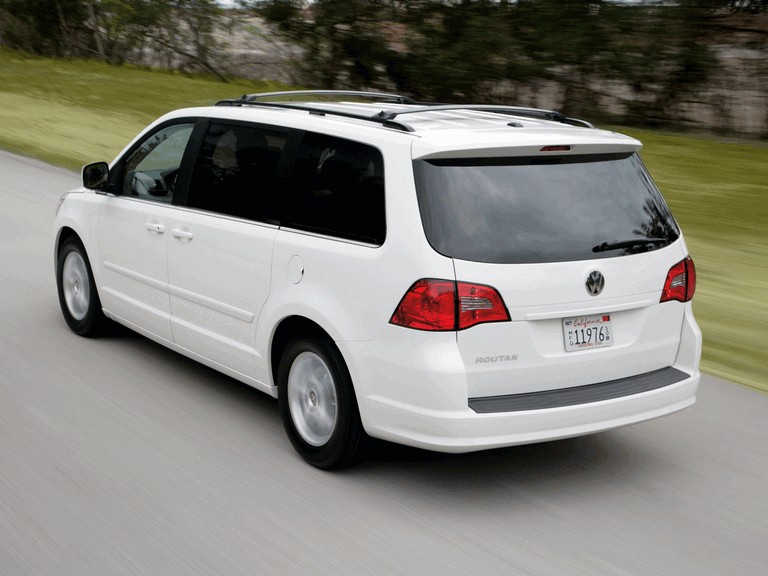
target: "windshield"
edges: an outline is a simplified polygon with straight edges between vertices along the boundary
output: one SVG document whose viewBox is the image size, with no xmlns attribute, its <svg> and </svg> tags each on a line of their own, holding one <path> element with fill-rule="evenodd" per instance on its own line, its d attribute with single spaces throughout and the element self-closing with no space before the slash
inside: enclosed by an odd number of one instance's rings
<svg viewBox="0 0 768 576">
<path fill-rule="evenodd" d="M 495 263 L 536 263 L 608 258 L 659 249 L 675 241 L 679 236 L 678 228 L 658 190 L 636 153 L 588 156 L 423 160 L 416 160 L 414 165 L 420 210 L 427 239 L 438 252 L 450 257 L 473 261 Z"/>
</svg>

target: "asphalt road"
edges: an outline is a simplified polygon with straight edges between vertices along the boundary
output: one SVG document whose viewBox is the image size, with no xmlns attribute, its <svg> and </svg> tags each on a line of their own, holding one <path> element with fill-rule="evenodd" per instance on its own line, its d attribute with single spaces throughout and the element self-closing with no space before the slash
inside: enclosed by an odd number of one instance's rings
<svg viewBox="0 0 768 576">
<path fill-rule="evenodd" d="M 128 332 L 93 341 L 75 336 L 65 327 L 55 294 L 51 224 L 59 195 L 76 184 L 77 175 L 0 151 L 0 545 L 0 576 L 320 575 L 768 575 L 768 394 L 709 377 L 703 379 L 697 404 L 679 414 L 589 437 L 467 455 L 444 455 L 376 442 L 358 466 L 335 474 L 315 470 L 297 458 L 282 430 L 275 400 Z"/>
</svg>

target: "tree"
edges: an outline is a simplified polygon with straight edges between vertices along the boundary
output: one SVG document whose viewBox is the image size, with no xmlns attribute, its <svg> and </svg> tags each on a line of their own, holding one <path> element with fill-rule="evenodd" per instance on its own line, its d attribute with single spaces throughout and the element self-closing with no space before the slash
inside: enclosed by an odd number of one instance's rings
<svg viewBox="0 0 768 576">
<path fill-rule="evenodd" d="M 406 31 L 400 38 L 404 49 L 389 57 L 388 68 L 398 88 L 420 98 L 451 102 L 482 99 L 486 100 L 489 84 L 503 80 L 513 53 L 506 31 L 509 15 L 507 4 L 487 0 L 450 3 L 427 0 L 404 2 L 401 8 L 401 19 Z"/>
<path fill-rule="evenodd" d="M 519 0 L 512 9 L 511 36 L 516 39 L 516 58 L 526 60 L 530 71 L 529 76 L 533 82 L 545 82 L 559 86 L 560 100 L 556 107 L 565 110 L 574 115 L 586 114 L 592 116 L 599 110 L 600 79 L 604 77 L 606 57 L 610 53 L 612 40 L 607 23 L 613 18 L 614 3 L 597 0 L 570 0 L 566 3 L 555 0 Z"/>
<path fill-rule="evenodd" d="M 713 7 L 709 3 L 684 0 L 675 4 L 647 4 L 621 7 L 609 24 L 612 47 L 606 65 L 605 75 L 623 83 L 630 92 L 626 99 L 627 117 L 636 122 L 655 125 L 664 123 L 674 115 L 676 104 L 695 93 L 716 69 L 717 60 L 708 41 L 709 32 L 704 24 Z"/>
<path fill-rule="evenodd" d="M 91 32 L 100 58 L 115 63 L 139 59 L 142 52 L 150 52 L 170 60 L 176 68 L 212 73 L 223 79 L 223 75 L 213 63 L 218 46 L 214 38 L 213 33 L 221 15 L 221 9 L 214 0 L 85 0 L 89 15 L 87 25 Z"/>
<path fill-rule="evenodd" d="M 81 0 L 8 0 L 0 0 L 0 16 L 1 36 L 4 43 L 13 48 L 44 55 L 63 56 L 70 54 L 84 32 L 83 25 L 85 14 Z"/>
<path fill-rule="evenodd" d="M 396 90 L 421 99 L 450 102 L 477 101 L 509 101 L 564 110 L 569 114 L 598 118 L 610 102 L 623 101 L 627 120 L 657 125 L 681 115 L 681 103 L 699 100 L 702 86 L 710 85 L 721 62 L 722 46 L 741 46 L 756 54 L 753 75 L 758 85 L 765 76 L 761 56 L 768 53 L 768 0 L 644 0 L 636 3 L 608 0 L 332 0 L 236 0 L 271 23 L 301 54 L 294 64 L 299 84 L 323 88 Z M 181 70 L 211 73 L 223 77 L 217 33 L 223 27 L 223 11 L 216 0 L 0 0 L 0 40 L 13 47 L 56 56 L 94 56 L 113 63 L 150 61 Z M 714 105 L 716 116 L 726 118 L 728 106 L 721 86 Z"/>
<path fill-rule="evenodd" d="M 311 4 L 296 0 L 269 0 L 249 4 L 269 22 L 275 24 L 287 39 L 302 49 L 301 61 L 296 63 L 300 79 L 304 83 L 329 89 L 361 87 L 375 87 L 386 85 L 384 67 L 389 51 L 384 23 L 391 20 L 391 3 L 384 0 L 317 0 Z"/>
<path fill-rule="evenodd" d="M 106 61 L 119 64 L 128 61 L 141 61 L 143 54 L 150 52 L 172 59 L 175 67 L 187 70 L 207 72 L 225 78 L 214 62 L 218 46 L 213 34 L 222 17 L 222 10 L 215 0 L 53 0 L 53 11 L 50 0 L 0 0 L 0 23 L 3 40 L 11 47 L 37 53 L 56 56 L 94 56 Z"/>
</svg>

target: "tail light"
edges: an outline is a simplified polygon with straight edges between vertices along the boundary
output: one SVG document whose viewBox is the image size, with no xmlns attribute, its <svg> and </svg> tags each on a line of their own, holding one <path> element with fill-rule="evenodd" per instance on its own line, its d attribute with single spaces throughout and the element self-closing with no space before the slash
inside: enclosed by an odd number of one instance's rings
<svg viewBox="0 0 768 576">
<path fill-rule="evenodd" d="M 422 279 L 413 284 L 399 304 L 390 321 L 393 324 L 419 330 L 432 331 L 452 331 L 465 329 L 481 323 L 505 321 L 509 321 L 509 314 L 500 295 L 496 289 L 485 285 L 436 279 Z"/>
<path fill-rule="evenodd" d="M 696 283 L 696 274 L 693 261 L 689 256 L 672 267 L 668 272 L 660 300 L 660 302 L 675 300 L 682 302 L 687 302 L 692 299 L 695 291 Z"/>
</svg>

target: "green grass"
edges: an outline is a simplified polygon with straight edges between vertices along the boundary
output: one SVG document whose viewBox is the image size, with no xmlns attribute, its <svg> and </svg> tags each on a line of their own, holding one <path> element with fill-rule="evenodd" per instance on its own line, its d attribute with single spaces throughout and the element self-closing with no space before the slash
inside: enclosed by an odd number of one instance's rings
<svg viewBox="0 0 768 576">
<path fill-rule="evenodd" d="M 623 128 L 624 132 L 639 138 L 645 145 L 642 155 L 682 226 L 699 275 L 694 310 L 704 334 L 703 370 L 768 392 L 768 145 L 751 142 L 719 141 L 715 139 Z M 0 147 L 75 169 L 92 160 L 111 160 L 133 136 L 159 115 L 176 108 L 206 104 L 245 93 L 286 88 L 276 83 L 236 80 L 226 83 L 211 79 L 130 67 L 118 67 L 95 62 L 40 59 L 0 49 Z"/>
<path fill-rule="evenodd" d="M 94 61 L 43 59 L 0 48 L 0 146 L 69 168 L 78 169 L 85 163 L 98 159 L 111 160 L 140 130 L 157 117 L 176 108 L 210 104 L 224 98 L 237 97 L 245 93 L 284 89 L 285 85 L 274 82 L 235 80 L 226 83 L 213 79 L 128 66 L 116 66 Z"/>
<path fill-rule="evenodd" d="M 692 257 L 696 263 L 698 282 L 693 307 L 704 336 L 703 369 L 710 373 L 768 391 L 768 147 L 765 143 L 722 141 L 712 138 L 654 132 L 632 129 L 622 130 L 644 142 L 643 157 L 681 226 Z"/>
</svg>

